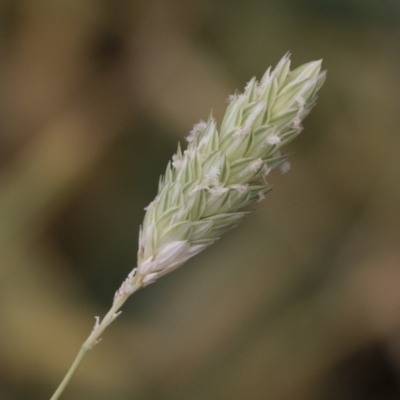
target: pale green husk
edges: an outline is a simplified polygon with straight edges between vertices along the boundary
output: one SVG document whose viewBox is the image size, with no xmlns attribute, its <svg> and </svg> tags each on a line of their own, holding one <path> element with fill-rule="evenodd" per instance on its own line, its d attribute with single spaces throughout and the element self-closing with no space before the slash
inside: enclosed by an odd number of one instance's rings
<svg viewBox="0 0 400 400">
<path fill-rule="evenodd" d="M 286 54 L 273 71 L 267 70 L 259 83 L 254 77 L 247 85 L 243 93 L 232 96 L 218 132 L 214 118 L 210 117 L 207 123 L 202 122 L 195 126 L 187 138 L 188 148 L 182 153 L 180 146 L 167 167 L 165 174 L 160 180 L 157 197 L 147 208 L 143 224 L 140 231 L 137 273 L 141 274 L 143 286 L 150 283 L 181 265 L 187 260 L 213 243 L 225 232 L 237 225 L 248 212 L 245 207 L 264 196 L 271 188 L 264 178 L 271 170 L 280 166 L 284 172 L 288 169 L 287 156 L 280 153 L 280 148 L 298 136 L 302 129 L 301 122 L 315 105 L 316 94 L 324 82 L 326 73 L 321 71 L 321 61 L 309 62 L 290 72 L 290 57 Z"/>
</svg>

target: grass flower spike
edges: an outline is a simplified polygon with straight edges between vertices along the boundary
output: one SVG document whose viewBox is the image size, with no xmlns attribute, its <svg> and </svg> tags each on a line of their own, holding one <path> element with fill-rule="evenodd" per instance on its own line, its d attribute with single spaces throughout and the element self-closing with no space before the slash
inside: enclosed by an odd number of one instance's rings
<svg viewBox="0 0 400 400">
<path fill-rule="evenodd" d="M 287 172 L 290 167 L 286 156 L 280 152 L 281 148 L 301 133 L 303 120 L 315 104 L 316 94 L 325 80 L 325 72 L 320 72 L 321 61 L 310 62 L 290 72 L 290 57 L 286 54 L 272 72 L 269 68 L 259 83 L 254 77 L 247 85 L 243 93 L 229 97 L 229 105 L 219 130 L 214 119 L 210 117 L 207 123 L 202 121 L 194 127 L 186 139 L 189 145 L 183 153 L 179 145 L 160 182 L 156 199 L 148 206 L 140 233 L 137 272 L 143 287 L 175 269 L 213 243 L 225 232 L 237 225 L 248 212 L 242 210 L 256 200 L 262 200 L 271 187 L 264 178 L 272 170 L 280 166 L 282 172 Z"/>
<path fill-rule="evenodd" d="M 71 367 L 51 399 L 55 400 L 59 398 L 87 352 L 98 343 L 103 332 L 120 314 L 119 310 L 132 293 L 172 271 L 216 241 L 224 233 L 238 224 L 248 212 L 245 208 L 251 203 L 262 200 L 271 188 L 265 177 L 278 166 L 283 174 L 291 168 L 286 156 L 280 149 L 301 133 L 303 120 L 315 104 L 317 92 L 324 82 L 326 73 L 321 71 L 321 61 L 309 62 L 290 72 L 290 57 L 285 55 L 274 70 L 268 69 L 259 82 L 253 77 L 246 86 L 244 92 L 229 97 L 229 104 L 219 130 L 213 117 L 196 125 L 186 138 L 188 145 L 183 152 L 179 146 L 159 183 L 157 197 L 148 205 L 140 232 L 137 268 L 130 273 L 116 293 L 111 308 L 101 321 L 98 317 L 91 333 L 83 345 Z"/>
</svg>

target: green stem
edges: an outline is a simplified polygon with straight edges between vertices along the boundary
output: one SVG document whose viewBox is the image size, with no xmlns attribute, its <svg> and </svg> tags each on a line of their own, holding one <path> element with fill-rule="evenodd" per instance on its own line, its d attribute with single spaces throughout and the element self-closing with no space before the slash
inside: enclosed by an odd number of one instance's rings
<svg viewBox="0 0 400 400">
<path fill-rule="evenodd" d="M 82 346 L 79 352 L 70 368 L 62 381 L 56 391 L 51 398 L 51 400 L 55 400 L 59 399 L 60 396 L 68 384 L 70 380 L 76 371 L 82 360 L 86 354 L 86 353 L 88 349 L 84 348 L 84 346 Z"/>
<path fill-rule="evenodd" d="M 66 387 L 75 373 L 86 354 L 90 350 L 101 340 L 100 337 L 104 331 L 115 319 L 119 315 L 118 311 L 132 293 L 138 290 L 141 286 L 141 277 L 137 274 L 130 283 L 130 290 L 128 291 L 121 290 L 115 298 L 112 306 L 99 324 L 96 322 L 95 328 L 94 328 L 89 336 L 83 344 L 81 348 L 67 373 L 50 400 L 57 400 L 63 392 Z M 120 289 L 124 289 L 125 282 L 124 282 Z"/>
</svg>

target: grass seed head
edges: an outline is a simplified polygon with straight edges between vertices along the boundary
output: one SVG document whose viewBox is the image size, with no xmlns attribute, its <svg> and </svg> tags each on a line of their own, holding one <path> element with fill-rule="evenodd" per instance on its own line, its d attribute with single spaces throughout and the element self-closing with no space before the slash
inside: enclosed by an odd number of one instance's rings
<svg viewBox="0 0 400 400">
<path fill-rule="evenodd" d="M 325 81 L 326 73 L 321 71 L 321 61 L 310 62 L 290 71 L 290 55 L 286 54 L 280 61 L 274 70 L 268 69 L 259 83 L 254 77 L 249 81 L 243 93 L 230 96 L 228 107 L 218 132 L 214 118 L 197 123 L 186 138 L 188 145 L 183 154 L 180 147 L 167 167 L 165 174 L 160 180 L 158 193 L 155 200 L 146 208 L 146 214 L 140 232 L 137 272 L 142 276 L 143 286 L 151 283 L 180 266 L 186 261 L 212 244 L 225 232 L 237 225 L 247 213 L 243 209 L 251 203 L 263 200 L 271 187 L 266 181 L 266 176 L 272 169 L 279 168 L 283 174 L 289 171 L 290 163 L 280 149 L 298 135 L 302 129 L 302 121 L 315 104 L 317 93 Z"/>
</svg>

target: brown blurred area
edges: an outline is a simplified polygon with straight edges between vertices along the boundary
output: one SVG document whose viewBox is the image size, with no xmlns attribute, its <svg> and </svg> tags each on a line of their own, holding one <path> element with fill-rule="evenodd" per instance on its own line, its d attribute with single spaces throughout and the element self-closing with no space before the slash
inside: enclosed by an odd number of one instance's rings
<svg viewBox="0 0 400 400">
<path fill-rule="evenodd" d="M 194 0 L 103 1 L 87 0 L 1 0 L 0 11 L 0 400 L 45 399 L 51 396 L 94 324 L 94 316 L 106 313 L 116 289 L 135 264 L 138 233 L 145 207 L 156 194 L 158 179 L 176 147 L 197 120 L 207 118 L 211 109 L 220 122 L 228 96 L 291 50 L 294 66 L 321 57 L 329 74 L 317 106 L 306 121 L 304 133 L 291 145 L 292 169 L 286 176 L 273 175 L 275 189 L 243 224 L 179 270 L 132 296 L 120 318 L 105 334 L 102 342 L 85 360 L 62 399 L 213 400 L 400 399 L 400 41 L 400 5 L 399 1 L 357 0 Z"/>
</svg>

